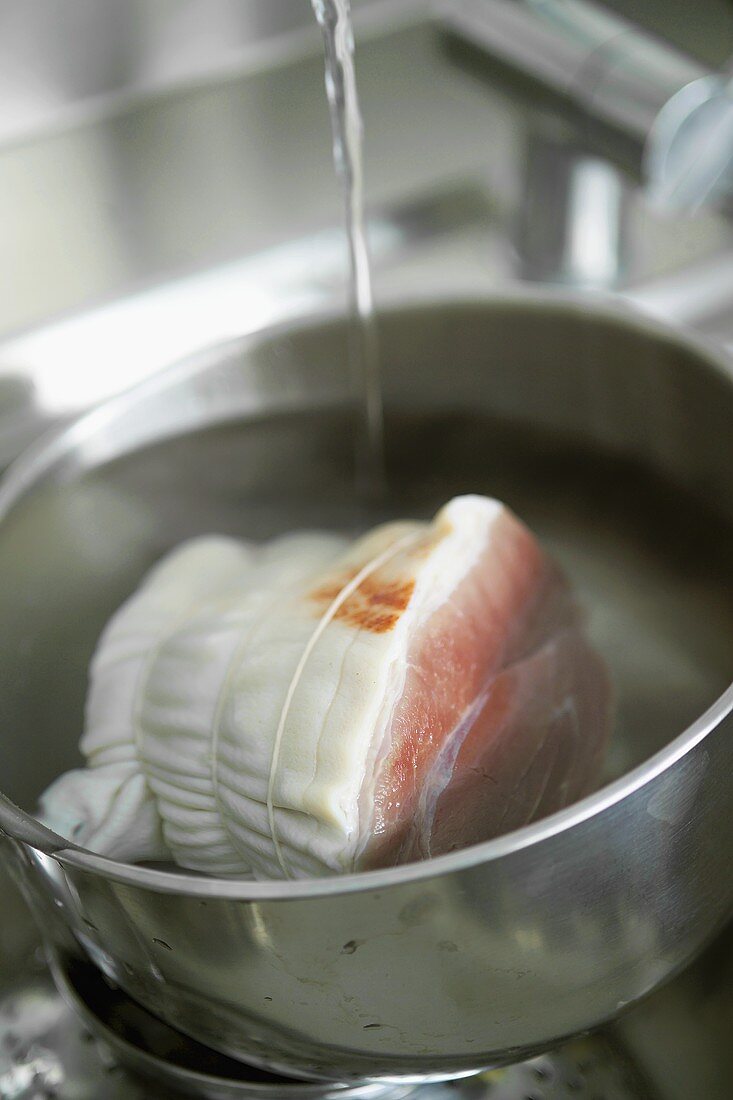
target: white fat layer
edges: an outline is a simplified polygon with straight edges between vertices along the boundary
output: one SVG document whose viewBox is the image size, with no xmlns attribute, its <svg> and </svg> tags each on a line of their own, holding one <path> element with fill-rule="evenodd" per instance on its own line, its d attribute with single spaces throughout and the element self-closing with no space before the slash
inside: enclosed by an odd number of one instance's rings
<svg viewBox="0 0 733 1100">
<path fill-rule="evenodd" d="M 475 497 L 455 500 L 437 515 L 433 528 L 441 535 L 426 554 L 412 560 L 408 548 L 384 569 L 386 576 L 416 580 L 412 599 L 392 630 L 379 634 L 335 620 L 322 635 L 300 682 L 283 733 L 274 790 L 277 836 L 292 874 L 352 870 L 368 838 L 371 817 L 363 809 L 373 795 L 375 763 L 384 752 L 390 717 L 403 688 L 405 663 L 414 634 L 445 602 L 475 564 L 503 507 L 495 502 Z M 284 603 L 263 625 L 257 646 L 248 651 L 232 686 L 220 732 L 218 759 L 220 799 L 234 835 L 249 850 L 258 845 L 251 862 L 256 875 L 279 878 L 283 872 L 271 843 L 266 804 L 273 734 L 296 666 L 316 624 L 309 601 L 298 599 Z M 344 566 L 358 566 L 412 530 L 429 534 L 426 526 L 398 524 L 376 530 L 335 563 L 333 576 L 343 575 Z M 241 732 L 247 724 L 251 732 L 243 744 Z"/>
<path fill-rule="evenodd" d="M 171 553 L 149 573 L 140 587 L 114 615 L 103 632 L 91 664 L 84 736 L 79 744 L 89 766 L 64 774 L 48 788 L 40 800 L 39 817 L 59 834 L 102 854 L 131 861 L 176 859 L 164 836 L 166 829 L 159 802 L 145 773 L 140 723 L 149 685 L 167 641 L 206 608 L 226 609 L 234 593 L 249 590 L 263 552 L 259 547 L 229 538 L 211 536 L 191 540 Z M 335 555 L 344 542 L 335 536 L 302 534 L 279 539 L 267 545 L 266 554 L 273 567 L 301 556 L 311 559 L 317 553 L 318 564 Z M 186 808 L 192 793 L 177 781 L 176 772 L 183 761 L 165 752 L 162 767 L 169 786 Z M 176 703 L 186 682 L 187 669 L 173 692 L 170 720 L 178 708 Z M 245 872 L 240 857 L 230 863 L 228 873 Z M 188 837 L 194 850 L 205 833 Z"/>
<path fill-rule="evenodd" d="M 148 781 L 157 798 L 166 842 L 175 859 L 186 867 L 223 874 L 237 874 L 257 863 L 256 847 L 232 825 L 249 823 L 248 803 L 260 795 L 258 777 L 250 762 L 260 754 L 252 743 L 255 736 L 250 700 L 239 699 L 233 737 L 227 737 L 227 717 L 241 672 L 258 648 L 271 620 L 278 617 L 282 606 L 345 547 L 343 538 L 326 535 L 298 535 L 262 547 L 256 552 L 246 584 L 195 614 L 162 644 L 145 689 L 139 714 L 139 753 Z M 241 772 L 236 793 L 227 784 L 227 762 L 232 746 Z M 262 735 L 261 749 L 269 750 L 272 743 L 272 732 Z M 234 797 L 234 810 L 227 804 Z"/>
<path fill-rule="evenodd" d="M 168 635 L 191 609 L 247 574 L 251 556 L 250 548 L 230 539 L 212 537 L 193 540 L 169 555 L 151 571 L 141 588 L 120 608 L 104 630 L 92 662 L 90 691 L 87 702 L 85 732 L 80 745 L 90 767 L 69 772 L 51 785 L 42 797 L 38 815 L 54 830 L 81 845 L 119 859 L 154 859 L 171 858 L 164 844 L 157 807 L 140 768 L 133 719 L 142 675 L 161 640 Z"/>
<path fill-rule="evenodd" d="M 173 859 L 183 866 L 220 875 L 254 874 L 257 878 L 296 877 L 354 869 L 370 834 L 375 778 L 388 749 L 392 715 L 404 689 L 406 664 L 413 640 L 476 564 L 503 506 L 480 496 L 453 499 L 436 517 L 433 524 L 395 523 L 378 528 L 345 550 L 345 539 L 331 535 L 298 534 L 258 547 L 228 539 L 200 539 L 177 550 L 159 565 L 106 628 L 94 659 L 83 747 L 90 767 L 61 778 L 44 796 L 43 818 L 58 831 L 95 850 L 124 859 Z M 409 602 L 391 630 L 373 632 L 338 617 L 326 624 L 296 682 L 293 677 L 324 609 L 313 600 L 313 588 L 341 583 L 390 546 L 409 536 L 426 536 L 424 551 L 415 556 L 409 544 L 380 570 L 380 579 L 415 582 Z M 287 708 L 272 781 L 273 746 L 292 684 L 292 704 Z M 276 851 L 266 804 L 270 784 L 280 860 Z"/>
</svg>

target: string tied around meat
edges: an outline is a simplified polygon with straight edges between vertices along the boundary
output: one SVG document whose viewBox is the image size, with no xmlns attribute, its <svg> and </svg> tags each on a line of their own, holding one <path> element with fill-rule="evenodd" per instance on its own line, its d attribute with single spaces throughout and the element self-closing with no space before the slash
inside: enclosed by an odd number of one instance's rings
<svg viewBox="0 0 733 1100">
<path fill-rule="evenodd" d="M 339 592 L 329 605 L 319 620 L 302 653 L 285 696 L 274 740 L 269 772 L 266 803 L 269 827 L 275 853 L 284 877 L 289 880 L 293 878 L 278 836 L 274 800 L 274 793 L 282 742 L 287 721 L 296 691 L 307 664 L 319 640 L 340 609 L 368 578 L 410 546 L 424 538 L 424 531 L 413 531 L 399 538 L 386 549 L 373 557 Z"/>
</svg>

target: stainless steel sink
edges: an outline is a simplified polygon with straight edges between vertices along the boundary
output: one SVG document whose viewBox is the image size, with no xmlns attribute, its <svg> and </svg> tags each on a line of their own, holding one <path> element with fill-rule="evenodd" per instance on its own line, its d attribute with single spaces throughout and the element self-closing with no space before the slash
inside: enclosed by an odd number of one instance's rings
<svg viewBox="0 0 733 1100">
<path fill-rule="evenodd" d="M 225 74 L 189 76 L 164 89 L 127 88 L 123 95 L 103 97 L 57 126 L 0 146 L 3 266 L 0 351 L 0 452 L 7 459 L 26 438 L 59 417 L 68 416 L 200 346 L 257 328 L 342 294 L 346 259 L 340 227 L 340 202 L 330 162 L 329 133 L 318 38 L 307 26 L 244 52 Z M 404 290 L 488 288 L 506 280 L 557 281 L 602 292 L 625 291 L 679 275 L 730 248 L 731 225 L 713 212 L 685 218 L 664 216 L 650 209 L 632 170 L 602 158 L 556 105 L 518 94 L 511 84 L 464 64 L 422 2 L 365 3 L 359 30 L 358 72 L 367 134 L 366 155 L 378 300 Z"/>
</svg>

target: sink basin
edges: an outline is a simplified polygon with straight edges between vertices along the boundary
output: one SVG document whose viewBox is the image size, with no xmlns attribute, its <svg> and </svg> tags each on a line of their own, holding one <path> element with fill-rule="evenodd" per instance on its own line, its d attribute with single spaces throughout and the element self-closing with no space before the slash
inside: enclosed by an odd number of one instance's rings
<svg viewBox="0 0 733 1100">
<path fill-rule="evenodd" d="M 225 73 L 190 76 L 167 88 L 147 88 L 94 100 L 92 108 L 21 142 L 0 144 L 0 194 L 4 215 L 1 239 L 6 272 L 0 321 L 0 381 L 13 400 L 0 399 L 0 462 L 50 423 L 78 412 L 181 356 L 342 297 L 347 260 L 331 158 L 319 39 L 308 27 L 251 50 Z M 399 292 L 487 290 L 506 281 L 554 282 L 602 293 L 649 294 L 661 279 L 684 280 L 687 271 L 727 252 L 731 225 L 713 213 L 667 219 L 649 208 L 630 164 L 619 166 L 600 156 L 559 110 L 516 93 L 495 74 L 476 71 L 462 63 L 439 22 L 427 17 L 424 3 L 359 4 L 357 71 L 366 129 L 367 188 L 378 300 Z M 656 296 L 653 309 L 664 314 L 666 298 Z"/>
</svg>

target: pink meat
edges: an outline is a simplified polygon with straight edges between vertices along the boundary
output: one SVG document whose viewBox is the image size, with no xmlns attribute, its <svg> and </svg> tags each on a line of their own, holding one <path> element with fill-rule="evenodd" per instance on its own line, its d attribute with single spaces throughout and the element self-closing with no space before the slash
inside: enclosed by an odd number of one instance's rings
<svg viewBox="0 0 733 1100">
<path fill-rule="evenodd" d="M 483 554 L 455 590 L 453 598 L 422 625 L 410 642 L 405 687 L 392 715 L 388 753 L 378 772 L 370 838 L 359 865 L 378 867 L 434 856 L 508 832 L 563 807 L 590 792 L 598 782 L 610 724 L 610 690 L 605 668 L 583 633 L 579 612 L 566 580 L 526 528 L 507 510 L 496 521 Z"/>
</svg>

